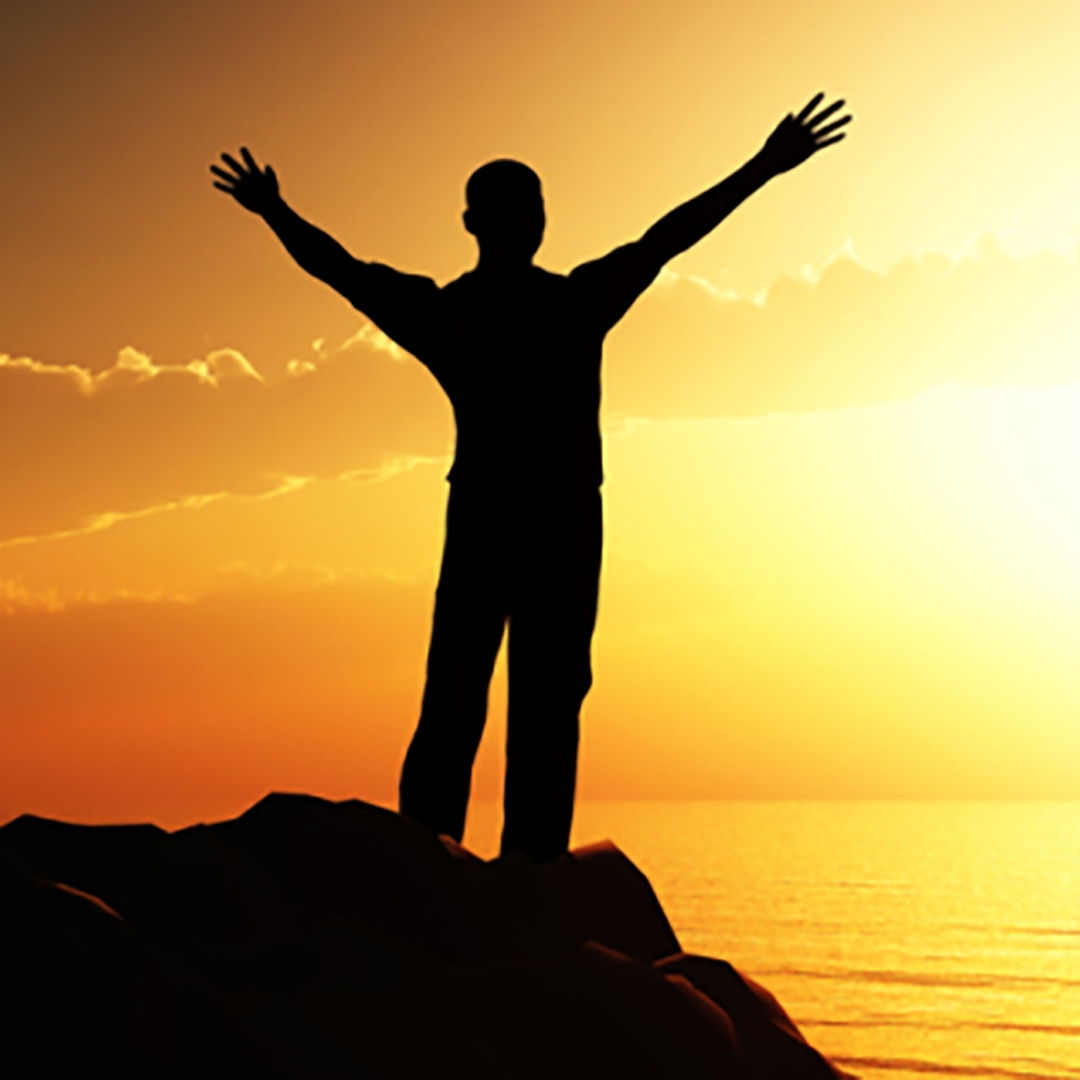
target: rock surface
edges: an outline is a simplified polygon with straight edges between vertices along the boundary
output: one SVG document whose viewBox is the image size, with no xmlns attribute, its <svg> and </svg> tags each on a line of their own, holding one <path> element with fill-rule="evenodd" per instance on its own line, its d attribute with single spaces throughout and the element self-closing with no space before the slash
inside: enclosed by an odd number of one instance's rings
<svg viewBox="0 0 1080 1080">
<path fill-rule="evenodd" d="M 629 1077 L 832 1080 L 843 1075 L 808 1045 L 771 995 L 721 961 L 684 954 L 646 878 L 610 843 L 583 849 L 543 867 L 512 860 L 486 863 L 397 814 L 356 801 L 335 803 L 300 795 L 271 795 L 235 820 L 168 833 L 153 826 L 78 826 L 24 815 L 0 829 L 0 968 L 9 991 L 2 1028 L 6 1059 L 32 1063 L 25 1075 L 425 1078 L 520 1079 Z"/>
</svg>

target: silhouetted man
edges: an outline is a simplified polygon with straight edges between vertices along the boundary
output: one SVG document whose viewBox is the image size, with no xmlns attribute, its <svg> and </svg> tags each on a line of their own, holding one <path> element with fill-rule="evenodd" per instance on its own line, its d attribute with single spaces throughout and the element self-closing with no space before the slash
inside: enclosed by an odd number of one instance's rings
<svg viewBox="0 0 1080 1080">
<path fill-rule="evenodd" d="M 754 158 L 722 182 L 664 216 L 638 240 L 560 276 L 533 264 L 546 225 L 540 179 L 529 167 L 513 160 L 496 160 L 477 169 L 467 182 L 464 224 L 480 245 L 477 267 L 441 288 L 430 279 L 355 259 L 331 237 L 302 219 L 282 200 L 273 168 L 261 169 L 245 147 L 241 162 L 224 153 L 215 185 L 264 218 L 300 266 L 335 289 L 431 371 L 451 400 L 458 432 L 421 719 L 404 763 L 400 787 L 402 813 L 460 841 L 463 833 L 473 764 L 486 718 L 488 687 L 505 626 L 509 625 L 509 703 L 503 853 L 521 850 L 538 860 L 553 859 L 567 849 L 573 808 L 581 704 L 591 685 L 590 646 L 596 615 L 602 540 L 600 406 L 601 347 L 605 336 L 668 261 L 700 240 L 764 183 L 840 139 L 850 116 L 830 121 L 844 102 L 820 109 L 820 93 L 797 115 L 787 115 Z"/>
</svg>

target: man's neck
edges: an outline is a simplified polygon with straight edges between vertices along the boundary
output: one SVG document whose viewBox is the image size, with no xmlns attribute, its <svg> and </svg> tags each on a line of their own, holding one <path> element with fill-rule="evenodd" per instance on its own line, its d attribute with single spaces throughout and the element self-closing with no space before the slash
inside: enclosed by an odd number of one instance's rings
<svg viewBox="0 0 1080 1080">
<path fill-rule="evenodd" d="M 506 257 L 498 254 L 481 252 L 474 271 L 485 276 L 494 275 L 510 278 L 524 276 L 536 268 L 532 259 L 524 260 L 517 258 Z"/>
</svg>

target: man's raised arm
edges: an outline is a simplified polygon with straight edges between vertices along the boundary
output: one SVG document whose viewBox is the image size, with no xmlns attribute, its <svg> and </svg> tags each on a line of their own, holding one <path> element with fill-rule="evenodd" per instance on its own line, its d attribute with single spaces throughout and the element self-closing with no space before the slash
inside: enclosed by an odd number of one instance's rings
<svg viewBox="0 0 1080 1080">
<path fill-rule="evenodd" d="M 285 203 L 280 194 L 276 175 L 269 164 L 262 170 L 245 146 L 240 152 L 243 163 L 227 153 L 222 154 L 223 167 L 211 165 L 210 170 L 218 179 L 213 182 L 215 187 L 233 196 L 241 206 L 263 218 L 279 238 L 289 253 L 304 270 L 343 294 L 348 292 L 358 262 L 337 241 L 302 218 Z"/>
<path fill-rule="evenodd" d="M 788 114 L 775 129 L 761 150 L 745 165 L 723 181 L 668 213 L 647 231 L 638 243 L 661 265 L 691 247 L 709 233 L 748 197 L 772 178 L 799 165 L 818 151 L 845 138 L 840 129 L 851 121 L 850 115 L 825 123 L 845 105 L 842 99 L 818 110 L 825 95 L 819 93 L 796 115 Z"/>
</svg>

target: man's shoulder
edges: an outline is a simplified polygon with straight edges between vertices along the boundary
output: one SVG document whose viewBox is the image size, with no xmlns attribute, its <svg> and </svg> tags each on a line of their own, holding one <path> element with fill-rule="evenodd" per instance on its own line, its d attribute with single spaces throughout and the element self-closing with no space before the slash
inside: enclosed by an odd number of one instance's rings
<svg viewBox="0 0 1080 1080">
<path fill-rule="evenodd" d="M 367 261 L 355 260 L 355 273 L 371 281 L 389 285 L 402 285 L 431 290 L 438 290 L 438 285 L 431 277 L 423 274 L 402 270 L 377 261 Z"/>
<path fill-rule="evenodd" d="M 534 266 L 534 269 L 541 279 L 549 283 L 564 283 L 569 280 L 568 274 L 551 271 L 542 267 Z"/>
<path fill-rule="evenodd" d="M 529 280 L 529 287 L 537 293 L 552 296 L 566 292 L 571 280 L 567 274 L 555 272 L 534 265 Z"/>
<path fill-rule="evenodd" d="M 570 271 L 569 279 L 575 282 L 601 275 L 618 274 L 635 271 L 645 264 L 651 264 L 655 261 L 648 247 L 639 240 L 635 240 L 619 245 L 602 255 L 579 264 Z"/>
<path fill-rule="evenodd" d="M 473 285 L 474 271 L 466 271 L 457 277 L 439 287 L 441 292 L 447 295 L 454 295 L 469 290 Z"/>
<path fill-rule="evenodd" d="M 350 272 L 344 279 L 338 290 L 358 308 L 370 317 L 375 317 L 375 310 L 382 310 L 389 304 L 392 308 L 423 306 L 437 298 L 440 290 L 433 279 L 425 275 L 406 272 L 379 262 L 355 260 Z"/>
<path fill-rule="evenodd" d="M 504 276 L 490 272 L 482 273 L 474 269 L 466 272 L 442 286 L 440 291 L 452 303 L 487 303 L 504 299 L 512 303 L 514 297 L 543 296 L 552 296 L 566 289 L 570 280 L 567 275 L 553 272 L 534 265 L 529 268 L 527 273 Z"/>
<path fill-rule="evenodd" d="M 506 284 L 508 280 L 518 280 L 531 284 L 540 282 L 549 283 L 567 282 L 568 275 L 551 271 L 534 264 L 529 266 L 526 273 L 519 277 L 516 272 L 510 279 L 489 272 L 485 274 L 475 268 L 467 271 L 441 287 L 445 292 L 475 288 L 487 288 L 494 284 Z"/>
</svg>

